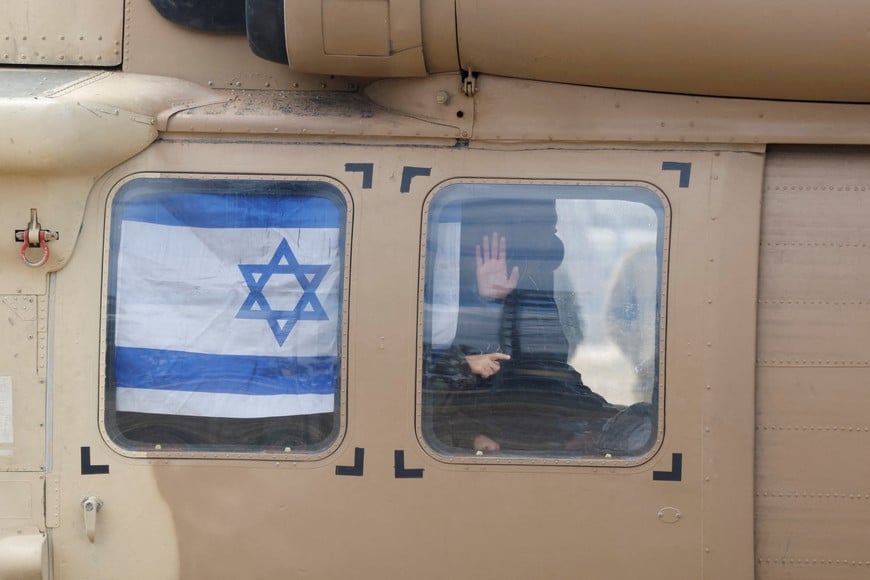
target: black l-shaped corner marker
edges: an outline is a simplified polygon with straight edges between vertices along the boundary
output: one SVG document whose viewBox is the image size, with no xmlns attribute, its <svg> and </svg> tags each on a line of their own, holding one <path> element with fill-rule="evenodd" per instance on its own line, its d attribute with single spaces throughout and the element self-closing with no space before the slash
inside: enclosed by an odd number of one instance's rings
<svg viewBox="0 0 870 580">
<path fill-rule="evenodd" d="M 334 474 L 342 476 L 363 476 L 364 470 L 364 448 L 356 447 L 354 451 L 354 466 L 336 466 Z"/>
<path fill-rule="evenodd" d="M 374 163 L 345 163 L 345 172 L 360 172 L 363 174 L 362 189 L 371 189 L 372 187 Z"/>
<path fill-rule="evenodd" d="M 681 481 L 682 477 L 682 453 L 672 453 L 672 466 L 671 471 L 653 471 L 653 480 L 658 481 Z"/>
<path fill-rule="evenodd" d="M 679 188 L 689 188 L 692 164 L 688 162 L 678 162 L 666 161 L 662 163 L 662 171 L 680 171 L 679 184 Z"/>
<path fill-rule="evenodd" d="M 405 166 L 403 169 L 400 187 L 400 193 L 409 193 L 410 191 L 411 180 L 415 177 L 422 176 L 429 176 L 431 173 L 431 168 L 427 167 L 423 167 Z"/>
<path fill-rule="evenodd" d="M 395 478 L 423 478 L 423 474 L 424 470 L 422 468 L 406 469 L 404 462 L 404 450 L 394 450 L 394 462 Z"/>
<path fill-rule="evenodd" d="M 90 447 L 81 447 L 80 453 L 81 453 L 81 475 L 105 474 L 109 473 L 109 465 L 92 465 L 91 462 Z"/>
</svg>

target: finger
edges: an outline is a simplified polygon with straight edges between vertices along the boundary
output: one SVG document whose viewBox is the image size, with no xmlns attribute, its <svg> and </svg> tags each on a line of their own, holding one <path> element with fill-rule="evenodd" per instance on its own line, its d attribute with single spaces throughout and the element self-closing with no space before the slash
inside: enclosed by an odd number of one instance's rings
<svg viewBox="0 0 870 580">
<path fill-rule="evenodd" d="M 491 259 L 491 254 L 489 244 L 489 238 L 486 234 L 483 237 L 483 261 L 487 261 Z"/>
<path fill-rule="evenodd" d="M 499 237 L 498 233 L 494 231 L 492 235 L 491 242 L 491 258 L 494 260 L 498 259 L 498 253 Z"/>
<path fill-rule="evenodd" d="M 481 246 L 480 245 L 476 245 L 475 249 L 476 263 L 478 267 L 482 266 L 483 264 L 483 259 L 482 255 Z"/>
<path fill-rule="evenodd" d="M 500 239 L 498 253 L 498 260 L 506 260 L 506 236 L 502 236 Z"/>
<path fill-rule="evenodd" d="M 519 279 L 519 270 L 518 266 L 514 266 L 511 272 L 511 274 L 507 281 L 506 286 L 509 290 L 513 290 L 517 286 Z"/>
<path fill-rule="evenodd" d="M 492 353 L 488 356 L 494 361 L 503 360 L 510 360 L 511 356 L 505 353 Z"/>
</svg>

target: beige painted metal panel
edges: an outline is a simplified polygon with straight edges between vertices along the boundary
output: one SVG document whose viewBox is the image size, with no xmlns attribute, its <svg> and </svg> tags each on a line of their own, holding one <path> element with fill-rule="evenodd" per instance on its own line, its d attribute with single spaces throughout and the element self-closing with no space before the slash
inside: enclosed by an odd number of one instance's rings
<svg viewBox="0 0 870 580">
<path fill-rule="evenodd" d="M 49 575 L 46 537 L 42 533 L 30 531 L 26 534 L 23 530 L 19 533 L 0 538 L 0 575 L 4 578 L 13 578 L 17 580 L 42 580 Z"/>
<path fill-rule="evenodd" d="M 99 340 L 88 340 L 83 337 L 99 337 L 100 319 L 99 314 L 100 290 L 84 281 L 101 279 L 101 261 L 87 258 L 85 253 L 76 253 L 83 259 L 74 259 L 68 265 L 75 273 L 75 277 L 62 276 L 57 282 L 53 336 L 53 384 L 58 385 L 53 393 L 52 467 L 48 475 L 50 519 L 53 550 L 53 577 L 57 579 L 78 579 L 82 577 L 179 578 L 177 544 L 169 512 L 152 478 L 142 478 L 119 467 L 118 461 L 125 461 L 102 445 L 98 429 L 98 364 Z M 101 228 L 88 227 L 91 216 L 104 210 L 104 200 L 91 200 L 76 249 L 101 253 L 103 240 Z M 82 500 L 94 495 L 104 503 L 97 515 L 94 543 L 88 540 L 85 529 Z M 91 465 L 110 465 L 110 475 L 83 475 L 81 468 L 81 447 L 91 447 L 90 459 Z M 125 552 L 128 560 L 119 567 L 110 553 Z M 109 477 L 118 484 L 105 487 L 99 479 Z M 97 187 L 109 188 L 115 181 L 97 181 Z"/>
<path fill-rule="evenodd" d="M 752 507 L 739 498 L 751 497 L 754 489 L 753 472 L 746 464 L 748 452 L 753 443 L 753 427 L 755 382 L 754 371 L 741 362 L 751 360 L 755 349 L 755 319 L 757 252 L 761 217 L 759 212 L 764 158 L 760 153 L 713 153 L 709 174 L 702 173 L 699 177 L 709 179 L 710 187 L 704 224 L 694 238 L 685 237 L 671 241 L 674 246 L 702 244 L 706 265 L 692 274 L 703 277 L 705 287 L 690 301 L 702 300 L 702 305 L 694 310 L 706 329 L 703 343 L 686 343 L 693 360 L 689 364 L 700 364 L 703 370 L 701 380 L 692 386 L 703 393 L 703 458 L 705 506 L 704 525 L 705 561 L 704 578 L 722 580 L 752 577 L 753 536 L 745 523 L 752 520 Z"/>
<path fill-rule="evenodd" d="M 859 176 L 849 176 L 847 172 L 857 169 L 846 163 L 830 168 L 830 174 L 810 179 L 802 175 L 789 176 L 785 178 L 790 184 L 776 185 L 766 193 L 771 202 L 767 218 L 770 225 L 765 230 L 778 238 L 766 243 L 779 245 L 772 248 L 795 248 L 798 241 L 785 239 L 796 230 L 800 229 L 802 248 L 829 248 L 834 241 L 839 251 L 846 251 L 866 240 L 866 223 L 861 210 L 865 202 L 870 186 Z M 819 218 L 811 221 L 806 220 L 807 212 Z M 848 156 L 845 149 L 843 155 Z"/>
<path fill-rule="evenodd" d="M 676 0 L 653 2 L 635 0 L 614 5 L 606 2 L 566 2 L 555 0 L 511 3 L 509 10 L 502 0 L 457 0 L 457 26 L 461 66 L 495 75 L 649 91 L 798 100 L 863 101 L 870 99 L 870 66 L 863 57 L 868 46 L 867 25 L 870 20 L 870 6 L 854 1 L 835 9 L 823 8 L 812 0 L 760 3 L 749 0 L 691 3 Z"/>
<path fill-rule="evenodd" d="M 854 405 L 843 405 L 842 401 L 848 399 L 849 394 L 859 390 L 866 378 L 867 369 L 860 366 L 841 368 L 832 373 L 832 369 L 817 366 L 807 367 L 794 366 L 784 367 L 772 367 L 764 366 L 759 369 L 759 402 L 758 425 L 804 431 L 804 427 L 816 431 L 840 429 L 846 431 L 850 428 L 865 430 L 870 428 L 866 408 Z"/>
<path fill-rule="evenodd" d="M 841 366 L 870 368 L 870 347 L 865 340 L 866 330 L 870 324 L 870 306 L 864 301 L 844 297 L 832 300 L 816 299 L 805 300 L 788 297 L 777 300 L 763 300 L 759 323 L 765 330 L 759 341 L 759 348 L 764 357 L 759 359 L 759 364 L 766 366 L 781 366 L 836 367 Z M 859 259 L 851 261 L 845 260 L 839 255 L 833 257 L 842 268 L 844 263 L 866 272 L 870 261 L 866 254 Z M 833 276 L 827 279 L 828 284 L 853 284 L 855 277 Z M 825 276 L 819 269 L 807 268 L 806 277 Z M 826 255 L 823 259 L 830 260 L 831 256 Z"/>
<path fill-rule="evenodd" d="M 363 1 L 347 0 L 322 0 L 322 32 L 323 36 L 322 50 L 325 55 L 364 56 L 389 56 L 391 50 L 390 43 L 390 0 L 367 0 Z"/>
<path fill-rule="evenodd" d="M 14 534 L 27 528 L 36 527 L 44 532 L 43 497 L 44 476 L 40 473 L 24 473 L 2 472 L 0 476 L 0 536 L 8 534 Z"/>
<path fill-rule="evenodd" d="M 108 67 L 120 65 L 122 57 L 122 31 L 124 15 L 124 0 L 66 0 L 59 2 L 52 0 L 0 0 L 0 64 Z"/>
<path fill-rule="evenodd" d="M 870 515 L 870 468 L 864 458 L 870 437 L 866 410 L 870 404 L 870 362 L 865 339 L 868 320 L 865 272 L 870 264 L 870 240 L 867 235 L 870 173 L 867 169 L 870 156 L 865 149 L 784 148 L 771 152 L 766 170 L 759 289 L 757 463 L 756 501 L 757 575 L 759 579 L 865 578 L 870 570 L 870 556 L 866 541 L 866 528 Z"/>
<path fill-rule="evenodd" d="M 758 154 L 684 150 L 512 151 L 442 147 L 303 144 L 228 141 L 212 134 L 208 142 L 166 138 L 100 180 L 88 204 L 76 259 L 57 274 L 56 383 L 65 385 L 55 393 L 54 469 L 62 484 L 60 525 L 52 531 L 58 579 L 102 575 L 136 577 L 228 578 L 309 575 L 318 577 L 521 578 L 575 578 L 583 571 L 597 570 L 617 579 L 655 575 L 686 580 L 752 578 L 752 362 L 755 291 L 751 282 L 729 292 L 719 291 L 719 279 L 754 279 L 755 262 L 742 256 L 756 246 L 761 159 Z M 639 467 L 446 465 L 425 454 L 415 436 L 415 395 L 420 217 L 425 195 L 442 180 L 466 176 L 649 181 L 666 192 L 673 212 L 670 261 L 665 441 L 658 455 Z M 119 178 L 139 171 L 323 175 L 343 181 L 354 199 L 348 354 L 348 432 L 336 453 L 318 462 L 121 458 L 101 439 L 96 415 L 101 349 L 96 340 L 76 341 L 75 336 L 99 336 L 104 201 Z M 88 543 L 81 521 L 81 500 L 91 494 L 104 500 L 94 544 Z M 353 464 L 354 447 L 366 448 L 365 477 L 336 477 L 335 466 Z M 424 468 L 424 479 L 395 479 L 392 452 L 403 448 L 407 468 Z M 673 452 L 685 455 L 681 482 L 652 481 L 653 470 L 670 471 Z M 345 172 L 347 162 L 374 162 L 373 187 L 363 190 L 358 175 Z M 415 178 L 409 194 L 398 193 L 403 166 L 431 167 L 431 176 Z M 110 466 L 109 475 L 80 475 L 80 446 L 90 446 L 92 463 Z M 692 184 L 681 189 L 678 172 L 662 171 L 663 160 L 692 163 Z M 664 508 L 678 509 L 683 517 L 667 524 L 656 515 Z M 732 428 L 727 438 L 714 437 L 727 422 Z M 626 559 L 625 545 L 640 547 Z"/>
<path fill-rule="evenodd" d="M 866 483 L 870 477 L 870 469 L 855 451 L 870 435 L 870 428 L 865 405 L 848 403 L 865 389 L 867 368 L 834 369 L 822 367 L 792 367 L 760 367 L 758 376 L 757 459 L 758 493 L 760 498 L 774 498 L 786 494 L 799 511 L 800 501 L 807 499 L 870 499 Z M 827 515 L 831 520 L 848 515 L 834 510 Z M 846 502 L 831 502 L 845 509 L 851 509 Z M 853 503 L 866 518 L 866 511 L 860 511 L 865 502 Z"/>
<path fill-rule="evenodd" d="M 786 547 L 781 552 L 759 555 L 757 578 L 819 579 L 848 580 L 866 578 L 870 569 L 870 559 L 843 555 L 844 549 L 842 537 L 855 537 L 855 542 L 860 541 L 855 530 L 867 528 L 865 516 L 867 500 L 778 497 L 763 497 L 759 509 L 759 518 L 775 517 L 783 522 L 779 529 L 760 533 L 760 545 Z M 795 545 L 795 530 L 801 530 L 801 544 L 807 543 L 815 547 L 812 552 L 801 552 L 799 545 Z"/>
<path fill-rule="evenodd" d="M 329 0 L 314 2 L 303 0 L 284 0 L 284 26 L 287 51 L 291 68 L 301 72 L 371 77 L 421 77 L 426 75 L 422 43 L 421 0 L 364 0 L 353 10 L 341 9 L 342 0 Z M 372 26 L 357 28 L 360 17 L 370 22 L 379 20 L 376 30 Z M 340 48 L 339 52 L 331 53 L 329 47 Z M 386 22 L 382 21 L 384 11 L 387 15 Z"/>
<path fill-rule="evenodd" d="M 44 483 L 45 476 L 41 473 L 22 473 L 0 472 L 0 578 L 35 580 L 40 580 L 48 577 L 48 556 L 43 511 Z"/>
<path fill-rule="evenodd" d="M 454 72 L 459 70 L 459 64 L 456 39 L 455 14 L 455 3 L 451 1 L 435 0 L 421 0 L 422 37 L 426 70 L 430 74 Z M 454 24 L 450 24 L 451 20 Z"/>
<path fill-rule="evenodd" d="M 154 126 L 159 131 L 165 130 L 169 118 L 180 111 L 225 102 L 232 97 L 227 92 L 213 91 L 188 81 L 164 76 L 111 73 L 105 72 L 83 82 L 53 90 L 47 94 L 56 101 L 65 103 L 74 102 L 78 105 L 86 107 L 90 105 L 98 107 L 98 112 L 106 112 L 132 122 Z M 117 155 L 133 154 L 122 149 Z M 98 158 L 97 151 L 91 151 L 92 156 Z"/>
<path fill-rule="evenodd" d="M 478 139 L 499 141 L 520 140 L 607 142 L 746 143 L 808 143 L 867 144 L 870 133 L 870 107 L 863 105 L 843 105 L 709 98 L 680 95 L 657 94 L 534 82 L 483 75 L 476 80 L 479 91 L 475 98 L 475 126 L 473 136 Z"/>
<path fill-rule="evenodd" d="M 3 200 L 3 210 L 0 214 L 0 230 L 8 234 L 4 252 L 0 256 L 0 294 L 19 296 L 44 295 L 47 291 L 47 273 L 60 269 L 68 263 L 75 248 L 87 194 L 93 182 L 93 176 L 70 176 L 41 177 L 4 176 L 0 185 L 0 196 Z M 31 208 L 37 209 L 41 228 L 59 232 L 60 239 L 48 243 L 49 259 L 43 267 L 30 267 L 24 264 L 20 256 L 20 243 L 14 241 L 14 231 L 27 229 Z M 39 249 L 34 249 L 29 257 L 33 260 L 37 259 Z"/>
<path fill-rule="evenodd" d="M 866 421 L 853 426 L 836 419 L 827 425 L 794 425 L 759 425 L 759 440 L 763 443 L 764 451 L 758 454 L 758 462 L 768 462 L 771 466 L 784 465 L 780 468 L 758 469 L 759 474 L 769 485 L 759 489 L 761 506 L 767 498 L 780 493 L 791 493 L 795 501 L 815 497 L 865 499 L 868 494 L 866 484 L 870 471 L 854 450 L 860 448 L 869 435 L 864 429 Z M 792 541 L 795 552 L 823 554 L 816 545 L 803 536 L 811 532 L 812 525 L 795 531 L 773 517 L 770 522 L 780 524 L 762 527 L 765 532 L 775 531 L 794 534 Z M 857 542 L 861 531 L 854 527 L 849 533 L 839 536 L 840 550 L 836 553 L 830 553 L 831 557 L 866 559 L 862 545 Z M 840 501 L 840 510 L 833 508 L 826 515 L 832 525 L 838 520 L 853 517 L 866 518 L 867 501 L 855 502 L 850 506 Z M 795 460 L 796 449 L 800 449 L 800 461 Z M 795 514 L 800 511 L 800 502 L 796 501 Z M 848 469 L 844 468 L 843 462 L 848 463 Z"/>
<path fill-rule="evenodd" d="M 789 307 L 802 305 L 815 308 L 827 307 L 833 313 L 840 311 L 842 307 L 853 307 L 854 311 L 860 314 L 861 306 L 866 304 L 866 296 L 863 290 L 870 281 L 870 272 L 867 268 L 867 246 L 865 242 L 848 242 L 849 232 L 845 230 L 828 241 L 812 241 L 808 238 L 804 241 L 762 241 L 762 252 L 778 263 L 778 267 L 765 276 L 766 304 L 781 310 Z M 855 268 L 844 268 L 843 263 L 852 264 Z M 843 223 L 847 222 L 850 218 L 843 216 Z M 832 230 L 836 229 L 832 222 Z"/>
<path fill-rule="evenodd" d="M 0 171 L 7 174 L 35 172 L 62 174 L 101 172 L 141 150 L 157 137 L 153 115 L 159 111 L 138 111 L 114 105 L 105 99 L 89 100 L 85 98 L 68 97 L 78 88 L 112 77 L 111 72 L 78 79 L 66 86 L 54 87 L 42 95 L 11 97 L 0 100 L 0 114 L 5 119 L 4 138 L 0 143 Z M 13 80 L 22 71 L 8 71 Z M 28 75 L 38 77 L 39 71 L 29 71 Z"/>
<path fill-rule="evenodd" d="M 47 336 L 46 332 L 47 314 L 46 296 L 15 294 L 0 296 L 0 341 L 4 346 L 0 351 L 0 417 L 2 435 L 0 441 L 0 471 L 41 471 L 44 467 L 45 425 L 45 399 Z"/>
<path fill-rule="evenodd" d="M 870 141 L 870 107 L 862 105 L 840 105 L 706 98 L 634 92 L 533 82 L 486 76 L 478 77 L 479 92 L 471 99 L 462 94 L 459 74 L 443 74 L 420 79 L 393 79 L 377 81 L 365 87 L 361 95 L 311 94 L 297 92 L 219 91 L 226 103 L 188 110 L 170 119 L 170 131 L 284 135 L 308 137 L 345 135 L 351 138 L 366 136 L 453 137 L 505 147 L 521 144 L 561 142 L 595 146 L 601 143 L 693 143 L 695 147 L 715 148 L 727 143 L 755 144 L 762 151 L 765 143 L 843 143 L 866 144 Z"/>
<path fill-rule="evenodd" d="M 268 135 L 270 139 L 290 136 L 303 139 L 342 136 L 346 140 L 360 140 L 377 136 L 413 138 L 430 143 L 435 139 L 462 139 L 470 136 L 474 120 L 474 102 L 458 91 L 459 75 L 437 75 L 419 80 L 399 80 L 397 85 L 375 83 L 364 91 L 365 97 L 357 94 L 292 92 L 241 91 L 230 93 L 225 103 L 183 111 L 169 119 L 168 130 L 174 133 L 216 133 L 246 135 Z M 443 92 L 448 99 L 441 105 L 437 99 Z"/>
</svg>

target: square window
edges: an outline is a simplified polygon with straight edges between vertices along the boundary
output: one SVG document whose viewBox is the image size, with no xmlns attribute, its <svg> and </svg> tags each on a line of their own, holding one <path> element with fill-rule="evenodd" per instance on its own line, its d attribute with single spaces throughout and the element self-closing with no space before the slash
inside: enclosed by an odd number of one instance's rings
<svg viewBox="0 0 870 580">
<path fill-rule="evenodd" d="M 425 445 L 438 456 L 451 460 L 482 457 L 519 460 L 640 458 L 655 446 L 660 432 L 661 371 L 666 209 L 663 196 L 642 184 L 454 183 L 437 192 L 428 205 L 422 340 L 421 434 Z"/>
<path fill-rule="evenodd" d="M 106 339 L 105 424 L 108 435 L 122 448 L 135 451 L 319 453 L 328 448 L 340 434 L 341 372 L 346 211 L 345 199 L 333 185 L 320 181 L 296 182 L 260 180 L 139 178 L 124 184 L 112 199 L 108 265 Z"/>
</svg>

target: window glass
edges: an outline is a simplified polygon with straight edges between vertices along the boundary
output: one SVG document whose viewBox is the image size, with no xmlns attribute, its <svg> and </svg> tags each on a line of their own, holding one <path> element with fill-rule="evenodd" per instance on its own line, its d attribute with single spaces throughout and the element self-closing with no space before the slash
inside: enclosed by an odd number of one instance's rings
<svg viewBox="0 0 870 580">
<path fill-rule="evenodd" d="M 592 458 L 640 457 L 654 446 L 659 430 L 659 387 L 660 327 L 666 211 L 662 198 L 646 186 L 631 185 L 473 184 L 453 184 L 438 192 L 429 204 L 425 262 L 421 431 L 427 445 L 437 453 L 453 456 Z"/>
<path fill-rule="evenodd" d="M 346 209 L 344 199 L 334 186 L 321 182 L 280 182 L 257 180 L 136 179 L 123 186 L 112 200 L 107 302 L 105 411 L 106 431 L 123 447 L 142 450 L 320 452 L 338 437 L 339 423 Z"/>
</svg>

